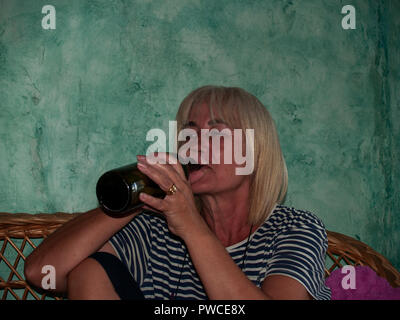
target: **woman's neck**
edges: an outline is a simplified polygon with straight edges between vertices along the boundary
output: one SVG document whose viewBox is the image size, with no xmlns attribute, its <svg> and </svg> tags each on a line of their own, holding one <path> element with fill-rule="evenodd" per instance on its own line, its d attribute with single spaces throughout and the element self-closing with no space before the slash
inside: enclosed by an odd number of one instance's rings
<svg viewBox="0 0 400 320">
<path fill-rule="evenodd" d="M 247 238 L 249 234 L 251 226 L 248 223 L 249 210 L 250 206 L 249 199 L 249 187 L 248 182 L 240 185 L 237 189 L 217 194 L 203 196 L 203 201 L 207 204 L 207 208 L 204 217 L 210 228 L 225 247 L 235 244 Z"/>
</svg>

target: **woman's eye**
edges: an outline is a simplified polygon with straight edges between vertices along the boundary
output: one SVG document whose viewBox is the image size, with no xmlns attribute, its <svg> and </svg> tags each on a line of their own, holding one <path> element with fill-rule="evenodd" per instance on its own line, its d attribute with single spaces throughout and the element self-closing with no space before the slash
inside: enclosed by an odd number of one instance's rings
<svg viewBox="0 0 400 320">
<path fill-rule="evenodd" d="M 196 139 L 198 136 L 197 130 L 193 128 L 187 127 L 180 131 L 178 135 L 178 139 L 186 141 L 186 142 L 192 139 Z"/>
<path fill-rule="evenodd" d="M 232 135 L 229 129 L 218 130 L 216 129 L 212 129 L 209 133 L 210 138 L 212 136 L 222 136 L 220 137 L 226 136 L 230 136 Z"/>
</svg>

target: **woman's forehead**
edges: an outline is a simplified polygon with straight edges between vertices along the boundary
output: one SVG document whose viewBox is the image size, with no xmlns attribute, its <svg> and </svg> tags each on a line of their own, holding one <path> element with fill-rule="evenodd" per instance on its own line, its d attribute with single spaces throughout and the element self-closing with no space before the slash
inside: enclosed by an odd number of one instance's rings
<svg viewBox="0 0 400 320">
<path fill-rule="evenodd" d="M 189 113 L 187 121 L 188 120 L 192 121 L 195 120 L 200 120 L 205 121 L 203 120 L 218 122 L 226 122 L 224 118 L 219 109 L 209 103 L 204 102 L 192 106 Z"/>
<path fill-rule="evenodd" d="M 222 123 L 226 125 L 231 128 L 238 128 L 243 129 L 243 124 L 241 120 L 241 115 L 239 110 L 236 105 L 237 105 L 234 100 L 215 96 L 202 96 L 195 99 L 189 107 L 186 114 L 186 119 L 182 119 L 183 121 L 182 125 L 184 126 L 188 124 L 188 122 L 193 121 L 197 124 L 198 121 L 202 122 L 206 121 L 207 122 L 211 120 L 215 123 Z"/>
</svg>

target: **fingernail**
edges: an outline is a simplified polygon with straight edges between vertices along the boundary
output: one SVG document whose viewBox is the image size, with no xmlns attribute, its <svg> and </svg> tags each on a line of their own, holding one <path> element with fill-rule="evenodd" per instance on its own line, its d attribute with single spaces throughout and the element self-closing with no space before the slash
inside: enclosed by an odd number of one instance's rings
<svg viewBox="0 0 400 320">
<path fill-rule="evenodd" d="M 139 198 L 145 200 L 147 196 L 146 194 L 142 192 L 142 193 L 139 194 Z"/>
<path fill-rule="evenodd" d="M 138 168 L 141 169 L 146 169 L 146 165 L 144 163 L 140 162 L 138 162 L 137 165 Z"/>
<path fill-rule="evenodd" d="M 137 160 L 140 162 L 144 162 L 146 157 L 142 155 L 137 155 Z"/>
</svg>

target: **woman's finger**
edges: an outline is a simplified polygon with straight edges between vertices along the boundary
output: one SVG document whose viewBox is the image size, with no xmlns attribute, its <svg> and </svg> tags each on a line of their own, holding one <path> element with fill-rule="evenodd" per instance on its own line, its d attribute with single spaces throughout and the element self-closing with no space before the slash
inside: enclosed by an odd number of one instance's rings
<svg viewBox="0 0 400 320">
<path fill-rule="evenodd" d="M 165 164 L 154 162 L 154 158 L 151 158 L 151 156 L 143 157 L 145 156 L 137 156 L 138 162 L 138 168 L 161 187 L 165 191 L 169 189 L 173 183 L 180 189 L 184 189 L 187 181 L 182 168 L 180 164 L 178 164 L 179 168 L 182 172 L 183 176 L 176 171 L 176 169 L 169 164 Z M 147 171 L 143 171 L 147 169 Z M 155 172 L 151 172 L 154 170 Z"/>
<path fill-rule="evenodd" d="M 143 192 L 142 191 L 139 195 L 139 199 L 144 203 L 152 208 L 153 208 L 162 213 L 164 211 L 163 200 L 152 196 Z"/>
<path fill-rule="evenodd" d="M 160 168 L 155 166 L 156 165 L 151 165 L 145 162 L 139 162 L 137 163 L 137 167 L 141 172 L 147 176 L 157 184 L 158 184 L 161 189 L 166 192 L 171 186 L 172 184 L 171 180 Z"/>
<path fill-rule="evenodd" d="M 149 205 L 144 204 L 141 208 L 141 210 L 147 210 L 162 214 L 164 213 L 154 208 L 149 206 Z"/>
<path fill-rule="evenodd" d="M 166 167 L 172 167 L 178 174 L 181 179 L 186 180 L 186 176 L 182 166 L 178 161 L 177 157 L 174 155 L 170 153 L 160 152 L 156 152 L 158 153 L 151 154 L 145 157 L 148 162 L 152 164 L 162 165 L 166 165 Z"/>
</svg>

